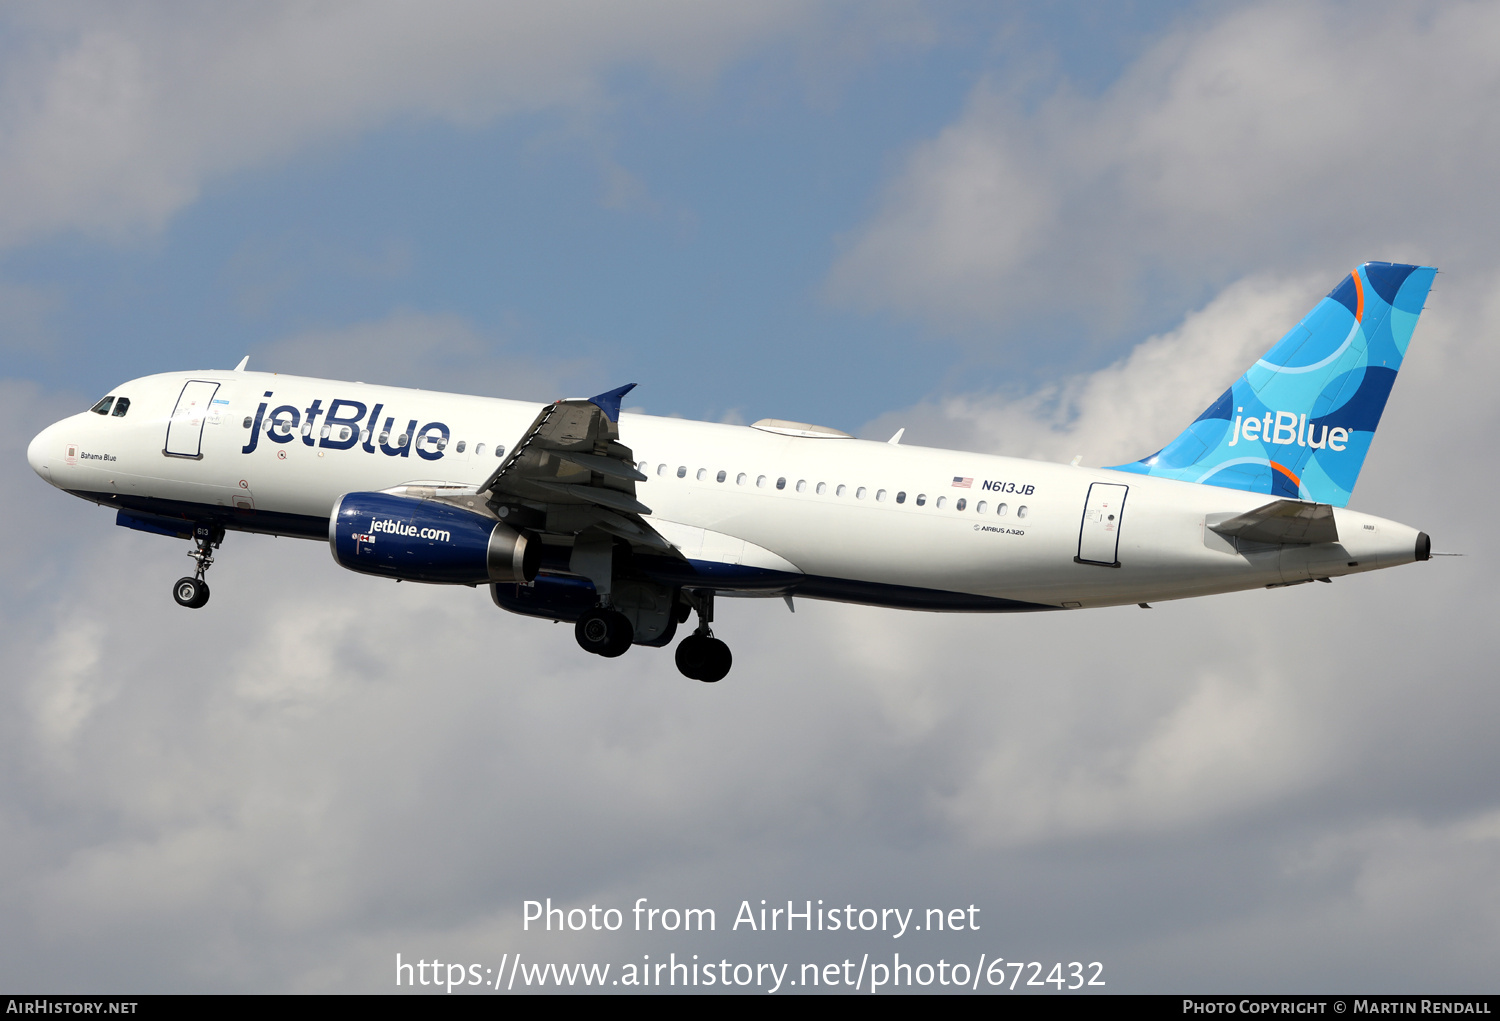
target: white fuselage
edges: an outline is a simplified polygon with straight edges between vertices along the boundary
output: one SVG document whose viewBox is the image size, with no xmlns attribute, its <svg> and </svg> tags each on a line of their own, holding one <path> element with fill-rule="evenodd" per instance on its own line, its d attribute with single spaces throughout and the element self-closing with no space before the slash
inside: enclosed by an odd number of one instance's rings
<svg viewBox="0 0 1500 1021">
<path fill-rule="evenodd" d="M 875 593 L 880 586 L 1010 600 L 1030 608 L 1098 606 L 1147 602 L 1332 577 L 1407 563 L 1417 558 L 1417 529 L 1344 509 L 1335 509 L 1339 543 L 1235 548 L 1206 525 L 1267 503 L 1265 495 L 1104 470 L 839 437 L 802 438 L 752 428 L 625 413 L 619 419 L 619 435 L 648 479 L 635 487 L 653 525 L 690 558 L 856 583 Z M 246 371 L 169 373 L 135 380 L 112 391 L 132 403 L 124 418 L 83 412 L 48 427 L 29 446 L 29 462 L 52 485 L 106 505 L 239 514 L 235 528 L 313 536 L 342 494 L 426 481 L 478 487 L 498 467 L 497 445 L 509 450 L 540 410 L 531 403 Z M 186 383 L 195 380 L 219 384 L 204 414 L 198 456 L 168 456 L 168 426 Z M 1117 547 L 1117 567 L 1076 561 L 1090 528 L 1106 530 Z M 1114 519 L 1084 513 L 1094 483 L 1126 487 Z M 276 408 L 296 409 L 296 428 L 267 430 Z M 325 419 L 337 400 L 340 414 L 325 436 Z M 355 442 L 340 448 L 345 428 Z M 885 602 L 853 594 L 850 601 Z"/>
</svg>

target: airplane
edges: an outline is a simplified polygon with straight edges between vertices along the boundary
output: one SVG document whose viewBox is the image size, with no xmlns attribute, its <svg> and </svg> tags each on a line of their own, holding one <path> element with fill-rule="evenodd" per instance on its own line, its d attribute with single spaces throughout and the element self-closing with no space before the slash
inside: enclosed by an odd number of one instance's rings
<svg viewBox="0 0 1500 1021">
<path fill-rule="evenodd" d="M 201 609 L 210 598 L 205 576 L 228 530 L 326 540 L 338 565 L 394 581 L 485 587 L 497 606 L 515 613 L 574 624 L 577 643 L 589 653 L 615 658 L 634 646 L 665 647 L 695 612 L 699 623 L 676 647 L 675 664 L 687 678 L 716 683 L 729 673 L 733 654 L 713 630 L 716 596 L 806 598 L 935 611 L 996 612 L 1063 610 L 1135 604 L 1332 579 L 1431 558 L 1431 538 L 1410 526 L 1349 510 L 1347 504 L 1436 272 L 1432 267 L 1373 262 L 1358 267 L 1170 443 L 1136 462 L 1098 469 L 975 453 L 865 440 L 824 425 L 766 419 L 742 427 L 621 412 L 629 384 L 591 398 L 532 403 L 250 371 L 245 358 L 235 369 L 164 373 L 130 380 L 86 410 L 45 428 L 29 445 L 28 462 L 48 484 L 116 511 L 116 525 L 191 541 L 196 570 L 172 587 L 179 605 Z"/>
</svg>

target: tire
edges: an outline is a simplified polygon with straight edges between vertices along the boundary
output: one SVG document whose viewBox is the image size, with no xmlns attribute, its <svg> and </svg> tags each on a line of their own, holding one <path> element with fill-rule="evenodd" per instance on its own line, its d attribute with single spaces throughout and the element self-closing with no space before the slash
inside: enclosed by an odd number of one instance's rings
<svg viewBox="0 0 1500 1021">
<path fill-rule="evenodd" d="M 634 630 L 628 619 L 618 611 L 596 608 L 585 613 L 575 624 L 575 637 L 580 647 L 590 653 L 608 658 L 618 657 L 630 648 L 634 638 Z"/>
<path fill-rule="evenodd" d="M 208 600 L 208 590 L 206 585 L 197 579 L 190 577 L 182 577 L 174 584 L 173 595 L 176 602 L 183 607 L 192 608 L 199 608 Z"/>
<path fill-rule="evenodd" d="M 688 678 L 707 683 L 715 683 L 727 675 L 732 665 L 732 655 L 727 645 L 719 639 L 693 633 L 678 644 L 675 656 L 676 664 L 680 672 Z"/>
<path fill-rule="evenodd" d="M 727 676 L 732 666 L 732 655 L 726 643 L 716 638 L 708 638 L 706 661 L 700 671 L 697 680 L 708 683 L 715 683 Z"/>
<path fill-rule="evenodd" d="M 708 639 L 700 635 L 692 634 L 682 640 L 675 652 L 675 663 L 680 672 L 689 679 L 699 680 L 701 671 L 706 664 L 706 654 L 705 645 Z"/>
</svg>

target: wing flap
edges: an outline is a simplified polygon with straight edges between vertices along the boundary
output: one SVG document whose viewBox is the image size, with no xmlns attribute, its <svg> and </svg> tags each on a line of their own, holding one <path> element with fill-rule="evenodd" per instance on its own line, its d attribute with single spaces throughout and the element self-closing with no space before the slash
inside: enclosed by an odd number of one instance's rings
<svg viewBox="0 0 1500 1021">
<path fill-rule="evenodd" d="M 527 480 L 527 484 L 536 489 L 549 493 L 568 498 L 569 502 L 591 503 L 631 514 L 646 515 L 651 513 L 650 508 L 636 500 L 633 496 L 610 488 L 580 484 L 567 484 L 536 480 Z"/>
<path fill-rule="evenodd" d="M 643 519 L 652 510 L 636 498 L 635 484 L 648 478 L 635 467 L 633 450 L 619 441 L 618 419 L 620 400 L 633 384 L 587 399 L 559 400 L 543 408 L 519 442 L 479 490 L 495 512 L 508 505 L 530 508 L 529 513 L 541 512 L 547 533 L 576 536 L 592 528 L 656 550 L 673 553 L 677 550 Z"/>
</svg>

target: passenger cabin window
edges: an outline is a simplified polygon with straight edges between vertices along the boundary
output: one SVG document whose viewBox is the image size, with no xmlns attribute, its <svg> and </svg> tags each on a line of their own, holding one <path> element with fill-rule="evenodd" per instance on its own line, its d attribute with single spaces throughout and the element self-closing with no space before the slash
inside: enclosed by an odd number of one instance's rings
<svg viewBox="0 0 1500 1021">
<path fill-rule="evenodd" d="M 856 492 L 856 498 L 861 500 L 865 498 L 868 490 L 864 487 L 859 487 Z"/>
<path fill-rule="evenodd" d="M 112 404 L 114 400 L 113 396 L 108 396 L 100 401 L 91 409 L 93 412 L 102 416 L 108 415 Z"/>
<path fill-rule="evenodd" d="M 807 483 L 806 480 L 798 480 L 795 487 L 796 491 L 800 493 L 805 492 Z"/>
<path fill-rule="evenodd" d="M 768 478 L 764 475 L 760 475 L 757 477 L 756 484 L 757 488 L 764 488 Z"/>
<path fill-rule="evenodd" d="M 1004 503 L 997 504 L 995 512 L 997 516 L 1005 516 L 1008 512 L 1008 505 Z"/>
<path fill-rule="evenodd" d="M 668 466 L 664 463 L 658 465 L 656 474 L 659 476 L 665 476 L 668 470 Z"/>
<path fill-rule="evenodd" d="M 1016 513 L 1018 518 L 1025 518 L 1027 515 L 1028 509 L 1026 505 L 1022 505 L 1017 507 Z"/>
<path fill-rule="evenodd" d="M 887 496 L 887 490 L 881 489 L 876 492 L 876 500 L 879 502 L 884 502 Z"/>
<path fill-rule="evenodd" d="M 917 506 L 925 506 L 926 502 L 926 494 L 919 494 L 916 498 L 915 502 Z"/>
<path fill-rule="evenodd" d="M 464 453 L 467 441 L 461 440 L 457 442 L 455 449 L 456 453 Z M 346 434 L 347 430 L 345 430 Z"/>
<path fill-rule="evenodd" d="M 696 473 L 696 480 L 701 481 L 705 480 L 707 473 L 707 469 L 701 467 Z"/>
<path fill-rule="evenodd" d="M 776 488 L 779 490 L 784 490 L 786 486 L 787 481 L 785 477 L 778 477 L 776 484 Z"/>
<path fill-rule="evenodd" d="M 945 496 L 939 496 L 936 501 L 936 507 L 940 509 L 946 507 L 947 500 Z M 921 501 L 919 498 L 919 504 Z"/>
<path fill-rule="evenodd" d="M 679 466 L 676 474 L 679 479 L 685 478 L 687 473 L 686 466 Z"/>
<path fill-rule="evenodd" d="M 904 504 L 906 499 L 906 495 L 905 491 L 899 491 L 896 497 L 896 504 Z"/>
<path fill-rule="evenodd" d="M 965 510 L 966 506 L 966 499 L 961 498 L 956 501 L 956 510 L 961 511 Z"/>
<path fill-rule="evenodd" d="M 243 428 L 248 429 L 252 428 L 252 420 L 251 416 L 246 416 L 243 421 Z"/>
<path fill-rule="evenodd" d="M 116 401 L 112 417 L 124 417 L 128 412 L 131 403 L 129 398 L 121 397 Z"/>
<path fill-rule="evenodd" d="M 725 470 L 719 470 L 716 476 L 716 480 L 719 484 L 725 482 L 727 476 Z"/>
<path fill-rule="evenodd" d="M 842 497 L 846 495 L 847 489 L 845 485 L 841 484 L 836 487 L 836 496 Z"/>
<path fill-rule="evenodd" d="M 736 478 L 736 484 L 742 486 L 746 484 L 748 476 L 744 473 L 739 473 Z"/>
<path fill-rule="evenodd" d="M 476 457 L 481 456 L 485 453 L 485 443 L 477 443 L 474 449 L 474 454 Z"/>
<path fill-rule="evenodd" d="M 817 495 L 825 495 L 827 488 L 826 483 L 819 482 L 816 487 L 816 491 Z"/>
<path fill-rule="evenodd" d="M 987 507 L 987 501 L 981 501 L 976 504 L 976 514 L 985 514 Z"/>
</svg>

